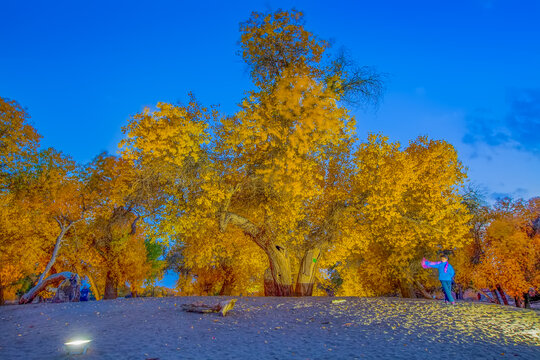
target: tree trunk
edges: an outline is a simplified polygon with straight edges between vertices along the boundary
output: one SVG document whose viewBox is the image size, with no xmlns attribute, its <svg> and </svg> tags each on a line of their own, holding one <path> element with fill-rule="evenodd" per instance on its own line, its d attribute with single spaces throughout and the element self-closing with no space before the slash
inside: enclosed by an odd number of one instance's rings
<svg viewBox="0 0 540 360">
<path fill-rule="evenodd" d="M 5 302 L 4 295 L 4 286 L 2 284 L 2 279 L 0 275 L 0 307 L 2 304 L 3 306 Z"/>
<path fill-rule="evenodd" d="M 232 273 L 232 269 L 225 269 L 225 278 L 220 289 L 219 294 L 221 296 L 231 296 L 234 285 L 234 278 Z"/>
<path fill-rule="evenodd" d="M 96 284 L 92 276 L 88 273 L 87 275 L 91 286 L 91 291 L 93 292 L 94 296 L 96 299 L 98 301 L 102 299 L 101 292 L 100 294 L 99 289 Z"/>
<path fill-rule="evenodd" d="M 495 288 L 491 288 L 493 289 L 490 289 L 490 291 L 493 295 L 493 299 L 496 304 L 501 304 L 497 291 Z"/>
<path fill-rule="evenodd" d="M 265 269 L 264 278 L 264 296 L 277 296 L 276 293 L 277 295 L 276 285 L 273 277 L 270 268 Z"/>
<path fill-rule="evenodd" d="M 398 285 L 402 298 L 416 298 L 416 295 L 413 288 L 412 284 L 405 280 L 400 280 Z"/>
<path fill-rule="evenodd" d="M 287 251 L 282 245 L 276 244 L 268 238 L 264 229 L 258 226 L 242 216 L 230 212 L 222 211 L 219 217 L 221 231 L 225 231 L 229 222 L 238 227 L 247 235 L 267 254 L 269 261 L 269 266 L 271 275 L 274 282 L 273 286 L 266 286 L 269 278 L 265 278 L 265 293 L 268 296 L 291 296 L 293 292 L 292 285 L 292 276 L 289 258 Z"/>
<path fill-rule="evenodd" d="M 41 275 L 38 280 L 37 285 L 39 285 L 43 280 L 46 276 L 54 264 L 60 248 L 62 243 L 63 238 L 66 233 L 71 227 L 73 224 L 73 222 L 71 222 L 66 226 L 65 226 L 57 219 L 56 219 L 59 225 L 61 230 L 59 235 L 57 237 L 54 249 L 51 258 L 48 263 L 46 267 Z"/>
<path fill-rule="evenodd" d="M 320 249 L 311 249 L 306 251 L 302 260 L 298 274 L 296 283 L 295 288 L 295 296 L 312 296 L 313 292 L 315 273 L 317 267 L 316 263 L 320 256 Z"/>
<path fill-rule="evenodd" d="M 422 294 L 426 299 L 433 299 L 433 298 L 432 294 L 429 293 L 421 283 L 416 280 L 414 282 L 417 288 Z"/>
<path fill-rule="evenodd" d="M 529 293 L 527 292 L 523 294 L 524 304 L 524 308 L 528 308 L 529 309 L 531 308 L 530 297 Z"/>
<path fill-rule="evenodd" d="M 480 289 L 478 289 L 478 293 L 479 292 L 485 296 L 491 303 L 496 303 L 496 300 L 491 296 L 487 294 L 487 293 Z"/>
<path fill-rule="evenodd" d="M 462 300 L 464 299 L 463 292 L 463 286 L 461 284 L 457 284 L 456 299 Z"/>
<path fill-rule="evenodd" d="M 499 284 L 497 284 L 496 287 L 503 301 L 504 305 L 508 306 L 509 304 L 506 295 L 503 290 Z"/>
<path fill-rule="evenodd" d="M 110 270 L 107 274 L 105 286 L 104 296 L 103 299 L 105 300 L 112 299 L 116 299 L 117 297 L 117 291 L 116 282 L 111 275 Z"/>
<path fill-rule="evenodd" d="M 50 276 L 44 280 L 40 283 L 39 283 L 31 289 L 19 299 L 19 304 L 31 303 L 34 298 L 42 291 L 48 286 L 61 282 L 67 279 L 71 279 L 72 277 L 76 277 L 80 286 L 80 279 L 78 279 L 78 275 L 74 273 L 68 272 L 62 272 Z"/>
<path fill-rule="evenodd" d="M 521 297 L 522 296 L 518 296 L 514 297 L 515 302 L 515 306 L 519 308 L 522 308 L 524 306 L 523 301 Z"/>
<path fill-rule="evenodd" d="M 80 279 L 77 274 L 76 276 L 72 276 L 63 280 L 58 287 L 55 295 L 52 301 L 56 303 L 69 302 L 80 302 L 80 288 L 81 284 Z"/>
<path fill-rule="evenodd" d="M 270 270 L 274 283 L 274 290 L 276 292 L 268 296 L 293 296 L 292 277 L 290 262 L 287 250 L 282 246 L 270 242 L 267 250 L 266 250 L 269 260 Z"/>
</svg>

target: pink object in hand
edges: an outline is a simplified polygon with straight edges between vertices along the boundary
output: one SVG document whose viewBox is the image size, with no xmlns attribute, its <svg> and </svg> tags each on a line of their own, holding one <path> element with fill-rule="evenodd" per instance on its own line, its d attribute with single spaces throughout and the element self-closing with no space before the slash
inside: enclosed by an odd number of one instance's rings
<svg viewBox="0 0 540 360">
<path fill-rule="evenodd" d="M 426 260 L 424 257 L 421 262 L 423 268 L 428 268 L 428 266 L 426 264 Z"/>
</svg>

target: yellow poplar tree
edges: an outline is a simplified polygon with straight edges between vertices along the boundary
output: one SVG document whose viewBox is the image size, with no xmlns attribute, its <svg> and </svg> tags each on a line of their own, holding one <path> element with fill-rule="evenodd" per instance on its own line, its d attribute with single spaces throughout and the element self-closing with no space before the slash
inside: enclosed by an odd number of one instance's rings
<svg viewBox="0 0 540 360">
<path fill-rule="evenodd" d="M 438 248 L 460 247 L 468 215 L 457 192 L 465 176 L 454 149 L 448 143 L 420 138 L 402 151 L 397 144 L 373 137 L 365 144 L 358 144 L 354 134 L 355 122 L 342 102 L 352 90 L 368 98 L 378 95 L 380 80 L 366 73 L 352 71 L 341 61 L 326 63 L 328 44 L 304 29 L 301 12 L 278 12 L 270 14 L 253 13 L 251 18 L 241 26 L 243 58 L 250 67 L 255 89 L 247 93 L 234 117 L 221 116 L 217 111 L 203 108 L 192 99 L 187 106 L 158 103 L 155 112 L 147 109 L 133 117 L 125 130 L 126 138 L 122 143 L 124 157 L 143 173 L 159 175 L 162 193 L 158 231 L 173 237 L 185 248 L 187 257 L 198 257 L 188 249 L 199 249 L 211 264 L 217 256 L 216 250 L 230 260 L 237 247 L 228 239 L 238 230 L 267 258 L 268 266 L 265 275 L 265 294 L 270 295 L 310 295 L 320 266 L 336 269 L 352 263 L 359 263 L 366 272 L 377 272 L 381 281 L 391 285 L 416 282 L 419 276 L 413 265 Z M 381 269 L 374 265 L 381 261 L 392 263 Z M 210 246 L 191 246 L 206 241 Z M 225 236 L 214 236 L 216 229 Z"/>
<path fill-rule="evenodd" d="M 140 289 L 144 281 L 150 274 L 153 266 L 148 262 L 145 241 L 147 234 L 145 223 L 141 220 L 146 214 L 143 208 L 144 198 L 151 193 L 139 188 L 137 174 L 128 161 L 118 157 L 101 154 L 87 168 L 87 190 L 90 195 L 91 206 L 90 215 L 85 227 L 77 237 L 72 246 L 77 250 L 77 255 L 68 261 L 82 275 L 87 275 L 91 281 L 93 289 L 98 298 L 111 299 L 116 298 L 118 286 L 129 282 L 132 291 L 135 295 Z"/>
<path fill-rule="evenodd" d="M 333 270 L 354 276 L 345 276 L 339 293 L 349 295 L 376 295 L 392 293 L 397 289 L 402 296 L 409 297 L 414 296 L 414 287 L 423 292 L 423 284 L 428 280 L 418 261 L 424 256 L 434 256 L 439 250 L 462 248 L 468 241 L 468 223 L 470 215 L 459 194 L 465 175 L 453 146 L 443 141 L 435 141 L 420 137 L 403 150 L 398 143 L 389 143 L 387 138 L 379 135 L 369 135 L 367 143 L 362 143 L 354 155 L 355 169 L 352 182 L 355 203 L 351 216 L 344 220 L 342 226 L 344 237 L 337 243 L 327 262 L 327 266 L 337 263 Z"/>
<path fill-rule="evenodd" d="M 477 259 L 471 259 L 472 285 L 477 289 L 489 289 L 494 293 L 497 288 L 503 297 L 505 293 L 513 297 L 517 306 L 529 306 L 528 295 L 529 290 L 540 288 L 540 198 L 533 198 L 528 201 L 519 200 L 515 201 L 507 198 L 498 201 L 492 210 L 490 215 L 492 220 L 486 228 L 480 243 L 480 251 Z"/>
<path fill-rule="evenodd" d="M 33 236 L 31 215 L 26 202 L 22 201 L 20 193 L 28 179 L 31 165 L 35 163 L 40 136 L 29 122 L 30 117 L 16 101 L 0 97 L 0 306 L 7 297 L 13 298 L 19 281 L 35 272 L 35 263 L 42 256 L 40 239 Z"/>
</svg>

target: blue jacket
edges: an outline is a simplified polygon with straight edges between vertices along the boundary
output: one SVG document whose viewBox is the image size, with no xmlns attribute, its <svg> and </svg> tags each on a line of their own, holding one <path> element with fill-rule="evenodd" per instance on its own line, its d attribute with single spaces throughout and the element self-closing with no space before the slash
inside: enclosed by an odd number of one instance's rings
<svg viewBox="0 0 540 360">
<path fill-rule="evenodd" d="M 439 280 L 444 281 L 451 281 L 455 274 L 455 272 L 452 266 L 447 262 L 440 262 L 442 261 L 434 262 L 426 261 L 422 263 L 425 264 L 426 267 L 433 268 L 437 268 L 439 276 Z"/>
</svg>

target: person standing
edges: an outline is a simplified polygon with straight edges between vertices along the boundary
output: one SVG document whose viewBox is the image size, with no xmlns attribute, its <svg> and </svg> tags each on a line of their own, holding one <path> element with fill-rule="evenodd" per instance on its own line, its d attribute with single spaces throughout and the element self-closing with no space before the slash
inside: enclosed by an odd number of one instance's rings
<svg viewBox="0 0 540 360">
<path fill-rule="evenodd" d="M 424 258 L 422 260 L 422 268 L 436 268 L 438 271 L 440 281 L 442 285 L 443 290 L 445 297 L 445 302 L 449 302 L 453 305 L 455 305 L 455 301 L 453 297 L 451 292 L 452 282 L 455 272 L 451 264 L 449 264 L 447 255 L 443 254 L 441 257 L 441 261 L 433 262 L 429 261 Z"/>
</svg>

